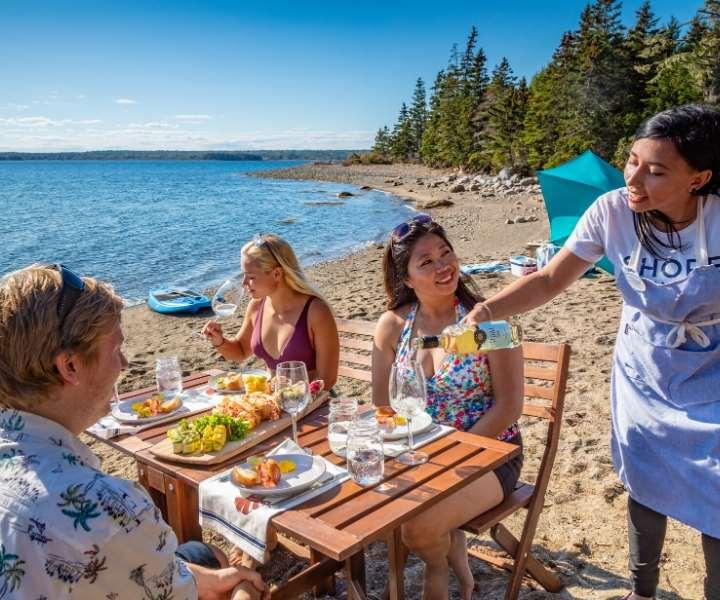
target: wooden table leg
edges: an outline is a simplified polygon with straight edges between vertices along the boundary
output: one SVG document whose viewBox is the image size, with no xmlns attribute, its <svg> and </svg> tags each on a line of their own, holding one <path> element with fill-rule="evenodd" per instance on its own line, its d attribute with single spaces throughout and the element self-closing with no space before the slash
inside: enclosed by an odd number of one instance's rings
<svg viewBox="0 0 720 600">
<path fill-rule="evenodd" d="M 348 594 L 348 600 L 366 600 L 365 562 L 364 557 L 364 550 L 345 560 L 345 576 L 347 584 Z"/>
<path fill-rule="evenodd" d="M 199 521 L 199 511 L 197 491 L 180 480 L 165 475 L 165 485 L 168 519 L 168 524 L 173 528 L 180 544 L 189 540 L 202 540 L 202 533 Z"/>
<path fill-rule="evenodd" d="M 401 531 L 398 527 L 387 537 L 388 561 L 388 582 L 385 597 L 391 600 L 404 600 L 404 569 L 407 558 L 408 552 L 401 539 Z"/>
<path fill-rule="evenodd" d="M 322 582 L 315 586 L 313 591 L 315 596 L 322 596 L 324 595 L 335 596 L 336 592 L 335 585 L 335 577 L 333 573 L 323 580 Z M 327 561 L 326 557 L 322 554 L 316 551 L 311 549 L 310 554 L 311 554 L 310 563 L 311 565 L 315 565 Z"/>
<path fill-rule="evenodd" d="M 171 526 L 175 533 L 179 543 L 195 539 L 202 540 L 202 533 L 199 523 L 199 512 L 197 491 L 181 480 L 172 477 L 138 460 L 137 465 L 139 481 L 148 491 L 156 505 L 160 510 L 166 522 Z"/>
</svg>

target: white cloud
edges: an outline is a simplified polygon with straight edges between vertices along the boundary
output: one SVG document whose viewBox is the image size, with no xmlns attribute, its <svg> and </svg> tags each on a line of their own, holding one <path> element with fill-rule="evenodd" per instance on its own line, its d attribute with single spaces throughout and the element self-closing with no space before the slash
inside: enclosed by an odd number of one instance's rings
<svg viewBox="0 0 720 600">
<path fill-rule="evenodd" d="M 115 99 L 115 103 L 121 105 L 135 105 L 139 103 L 135 100 L 126 98 L 117 98 L 119 99 Z"/>
<path fill-rule="evenodd" d="M 212 115 L 202 114 L 177 114 L 172 117 L 173 119 L 185 122 L 186 123 L 203 123 L 213 119 Z"/>
<path fill-rule="evenodd" d="M 0 110 L 8 110 L 23 111 L 29 109 L 30 105 L 9 102 L 0 106 Z"/>
</svg>

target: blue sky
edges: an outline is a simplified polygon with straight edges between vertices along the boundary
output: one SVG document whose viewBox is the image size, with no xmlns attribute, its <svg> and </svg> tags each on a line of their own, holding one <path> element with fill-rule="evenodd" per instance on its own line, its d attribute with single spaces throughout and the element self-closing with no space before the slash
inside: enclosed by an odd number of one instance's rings
<svg viewBox="0 0 720 600">
<path fill-rule="evenodd" d="M 379 125 L 393 123 L 401 101 L 410 99 L 416 77 L 423 76 L 428 86 L 446 62 L 453 42 L 463 46 L 471 25 L 476 25 L 491 66 L 507 55 L 516 74 L 530 77 L 548 61 L 563 32 L 575 28 L 585 0 L 536 1 L 371 1 L 299 2 L 111 0 L 1 0 L 0 15 L 0 150 L 45 151 L 121 148 L 166 149 L 368 148 Z M 663 23 L 672 15 L 686 23 L 696 12 L 703 1 L 653 0 L 652 7 Z M 641 0 L 625 1 L 622 16 L 629 25 Z"/>
</svg>

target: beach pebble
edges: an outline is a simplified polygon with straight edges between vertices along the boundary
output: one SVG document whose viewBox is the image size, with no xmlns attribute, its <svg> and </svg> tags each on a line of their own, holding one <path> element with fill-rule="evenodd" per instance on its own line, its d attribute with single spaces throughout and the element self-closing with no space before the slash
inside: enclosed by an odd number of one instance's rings
<svg viewBox="0 0 720 600">
<path fill-rule="evenodd" d="M 424 203 L 418 207 L 424 209 L 438 208 L 451 206 L 455 203 L 449 199 L 438 199 L 436 200 L 432 200 Z"/>
<path fill-rule="evenodd" d="M 362 191 L 368 191 L 373 189 L 370 186 L 364 185 L 359 188 Z"/>
<path fill-rule="evenodd" d="M 509 218 L 505 220 L 505 224 L 513 224 L 516 222 L 513 219 Z"/>
<path fill-rule="evenodd" d="M 353 197 L 351 196 L 355 195 L 350 192 L 346 191 L 342 191 L 338 193 L 337 192 L 337 197 L 340 198 Z"/>
<path fill-rule="evenodd" d="M 457 184 L 449 188 L 449 192 L 454 193 L 465 192 L 466 190 L 465 186 L 462 184 Z"/>
</svg>

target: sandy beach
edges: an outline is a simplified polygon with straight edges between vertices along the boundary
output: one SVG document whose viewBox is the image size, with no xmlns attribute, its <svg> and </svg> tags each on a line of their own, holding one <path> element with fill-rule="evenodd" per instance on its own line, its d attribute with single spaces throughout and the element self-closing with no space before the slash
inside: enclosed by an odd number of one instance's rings
<svg viewBox="0 0 720 600">
<path fill-rule="evenodd" d="M 567 341 L 573 348 L 560 445 L 535 541 L 537 556 L 555 568 L 567 587 L 560 594 L 549 594 L 533 583 L 523 587 L 520 598 L 620 599 L 627 592 L 626 495 L 613 470 L 610 457 L 609 377 L 621 301 L 612 278 L 600 275 L 582 279 L 550 304 L 520 316 L 527 340 L 549 342 Z M 433 188 L 420 184 L 448 174 L 413 165 L 344 166 L 337 164 L 314 164 L 271 174 L 278 177 L 340 182 L 386 190 L 422 207 L 428 202 L 449 199 L 452 205 L 428 210 L 445 227 L 462 263 L 504 259 L 511 255 L 529 253 L 528 246 L 544 240 L 549 232 L 542 199 L 537 192 L 509 197 L 482 195 L 477 192 L 450 193 L 446 185 Z M 141 306 L 125 310 L 124 321 L 129 368 L 120 382 L 122 391 L 153 384 L 155 357 L 164 354 L 178 354 L 186 373 L 223 365 L 206 342 L 192 333 L 199 332 L 207 317 L 167 317 Z M 385 308 L 381 277 L 382 248 L 374 245 L 342 259 L 317 265 L 308 271 L 339 317 L 375 320 Z M 698 532 L 670 521 L 665 547 L 658 599 L 701 599 L 704 565 Z M 471 561 L 477 584 L 475 597 L 487 599 L 503 598 L 506 576 L 477 561 Z M 545 429 L 529 421 L 523 422 L 526 459 L 523 479 L 533 481 Z M 385 584 L 385 548 L 378 543 L 369 549 L 367 559 L 369 598 L 378 598 Z M 134 464 L 102 443 L 90 441 L 106 472 L 134 479 Z M 301 562 L 280 551 L 262 571 L 270 581 L 278 581 L 302 568 Z M 514 279 L 510 274 L 475 275 L 475 281 L 483 294 L 490 295 Z M 421 564 L 412 556 L 405 573 L 408 599 L 420 598 Z M 370 400 L 366 386 L 341 380 L 339 390 Z M 518 215 L 538 218 L 527 222 L 506 224 Z M 228 321 L 227 332 L 238 329 L 240 317 Z M 516 533 L 521 523 L 517 518 L 509 523 Z M 484 537 L 470 543 L 486 545 L 489 539 Z M 453 579 L 450 598 L 458 598 Z M 338 589 L 344 592 L 342 578 Z"/>
</svg>

